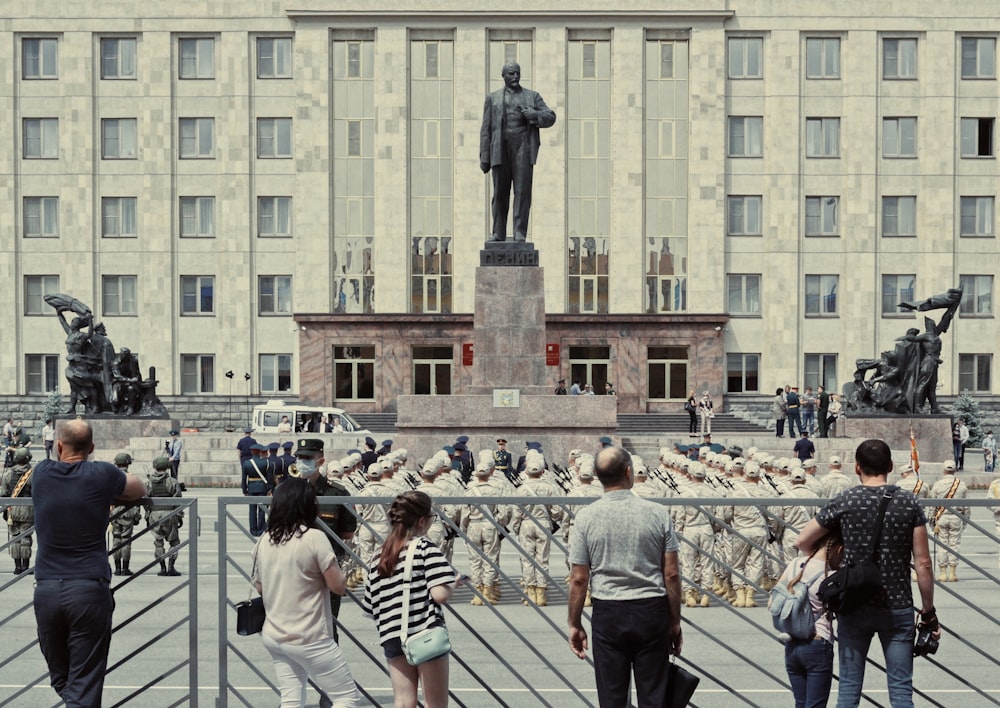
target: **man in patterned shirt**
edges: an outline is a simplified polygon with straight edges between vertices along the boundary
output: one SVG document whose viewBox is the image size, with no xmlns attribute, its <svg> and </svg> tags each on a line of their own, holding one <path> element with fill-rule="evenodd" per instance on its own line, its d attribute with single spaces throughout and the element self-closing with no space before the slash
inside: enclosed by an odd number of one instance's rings
<svg viewBox="0 0 1000 708">
<path fill-rule="evenodd" d="M 839 614 L 839 668 L 838 707 L 857 706 L 860 701 L 868 650 L 873 636 L 878 633 L 885 659 L 889 699 L 893 708 L 912 708 L 914 617 L 909 565 L 912 554 L 921 601 L 921 626 L 940 636 L 933 600 L 934 587 L 925 515 L 913 494 L 886 483 L 892 469 L 891 450 L 882 440 L 865 440 L 855 452 L 855 471 L 861 482 L 833 498 L 802 531 L 797 542 L 798 549 L 810 549 L 829 532 L 840 532 L 844 543 L 844 564 L 859 561 L 868 554 L 873 538 L 877 509 L 884 494 L 891 496 L 886 508 L 876 559 L 881 571 L 884 592 L 853 612 Z"/>
</svg>

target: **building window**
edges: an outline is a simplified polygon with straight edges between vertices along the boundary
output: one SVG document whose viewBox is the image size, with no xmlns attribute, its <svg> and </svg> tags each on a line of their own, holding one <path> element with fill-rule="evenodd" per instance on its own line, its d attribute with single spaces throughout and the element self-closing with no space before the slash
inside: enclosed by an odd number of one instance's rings
<svg viewBox="0 0 1000 708">
<path fill-rule="evenodd" d="M 54 314 L 55 310 L 47 305 L 44 300 L 45 295 L 59 293 L 59 275 L 26 275 L 24 279 L 24 289 L 25 315 L 41 315 Z"/>
<path fill-rule="evenodd" d="M 259 315 L 292 315 L 292 276 L 259 276 Z"/>
<path fill-rule="evenodd" d="M 572 234 L 568 239 L 568 313 L 607 313 L 609 309 L 609 253 L 610 239 L 606 237 L 580 237 Z M 584 200 L 580 200 L 582 218 L 587 220 L 593 211 Z"/>
<path fill-rule="evenodd" d="M 23 122 L 23 157 L 30 159 L 58 159 L 59 144 L 58 133 L 58 118 L 25 118 Z"/>
<path fill-rule="evenodd" d="M 27 79 L 58 79 L 58 40 L 54 38 L 23 38 L 22 43 L 22 78 Z"/>
<path fill-rule="evenodd" d="M 961 154 L 962 158 L 977 157 L 992 157 L 994 154 L 993 139 L 995 118 L 990 117 L 986 118 L 961 118 L 961 133 L 960 137 L 961 147 Z"/>
<path fill-rule="evenodd" d="M 352 346 L 335 346 L 333 350 L 334 354 L 334 374 L 335 400 L 370 400 L 374 398 L 375 346 L 354 345 Z"/>
<path fill-rule="evenodd" d="M 960 201 L 960 236 L 980 236 L 991 237 L 995 234 L 994 223 L 994 196 L 961 196 Z"/>
<path fill-rule="evenodd" d="M 759 37 L 734 37 L 728 39 L 728 75 L 730 79 L 758 79 L 763 78 L 762 56 L 762 49 L 763 39 Z"/>
<path fill-rule="evenodd" d="M 346 49 L 347 58 L 346 63 L 346 78 L 363 78 L 362 42 L 346 42 Z"/>
<path fill-rule="evenodd" d="M 290 158 L 292 154 L 292 118 L 258 118 L 257 123 L 257 145 L 259 158 Z"/>
<path fill-rule="evenodd" d="M 291 391 L 291 366 L 292 354 L 261 354 L 259 360 L 259 367 L 258 371 L 260 383 L 260 393 L 279 393 Z"/>
<path fill-rule="evenodd" d="M 214 276 L 181 276 L 181 314 L 193 316 L 198 315 L 210 315 L 214 313 Z"/>
<path fill-rule="evenodd" d="M 292 233 L 291 223 L 292 217 L 292 197 L 263 197 L 258 197 L 258 237 L 290 237 Z"/>
<path fill-rule="evenodd" d="M 136 275 L 108 275 L 102 277 L 103 307 L 103 316 L 137 316 Z"/>
<path fill-rule="evenodd" d="M 257 73 L 259 79 L 292 78 L 292 37 L 259 37 L 257 41 Z"/>
<path fill-rule="evenodd" d="M 839 196 L 806 196 L 805 236 L 836 236 L 839 232 L 838 224 Z"/>
<path fill-rule="evenodd" d="M 807 157 L 839 157 L 839 146 L 840 118 L 806 118 L 806 133 Z"/>
<path fill-rule="evenodd" d="M 749 117 L 731 116 L 729 120 L 728 141 L 728 156 L 733 157 L 762 157 L 762 117 Z"/>
<path fill-rule="evenodd" d="M 760 296 L 761 274 L 728 274 L 727 279 L 727 312 L 732 315 L 752 315 L 759 316 L 761 312 L 761 301 Z"/>
<path fill-rule="evenodd" d="M 102 119 L 102 159 L 135 159 L 137 155 L 137 122 L 135 118 L 121 119 Z"/>
<path fill-rule="evenodd" d="M 758 236 L 762 234 L 762 221 L 761 217 L 762 205 L 762 196 L 728 196 L 728 224 L 727 233 L 731 236 L 742 236 L 747 235 Z"/>
<path fill-rule="evenodd" d="M 572 382 L 578 383 L 582 390 L 588 383 L 592 385 L 593 390 L 596 395 L 605 395 L 605 384 L 609 379 L 608 373 L 610 362 L 610 347 L 604 346 L 570 346 L 569 350 L 570 376 Z"/>
<path fill-rule="evenodd" d="M 646 313 L 650 314 L 672 312 L 681 312 L 686 310 L 686 285 L 687 239 L 683 237 L 651 237 L 646 239 L 647 262 L 646 285 Z"/>
<path fill-rule="evenodd" d="M 181 354 L 181 363 L 182 376 L 181 389 L 181 394 L 209 394 L 214 392 L 214 355 L 206 354 Z"/>
<path fill-rule="evenodd" d="M 882 235 L 887 237 L 904 236 L 916 236 L 916 196 L 884 196 L 882 200 Z"/>
<path fill-rule="evenodd" d="M 27 354 L 25 360 L 26 382 L 26 393 L 30 395 L 40 395 L 59 390 L 59 357 L 55 354 Z"/>
<path fill-rule="evenodd" d="M 101 38 L 101 78 L 107 80 L 136 79 L 136 49 L 137 43 L 135 38 Z"/>
<path fill-rule="evenodd" d="M 882 302 L 881 313 L 883 317 L 891 316 L 908 317 L 914 317 L 913 310 L 898 307 L 899 303 L 913 303 L 915 294 L 915 274 L 883 274 L 882 279 Z"/>
<path fill-rule="evenodd" d="M 836 316 L 838 311 L 837 306 L 837 293 L 839 282 L 839 275 L 805 275 L 805 316 Z"/>
<path fill-rule="evenodd" d="M 413 373 L 413 394 L 418 395 L 451 395 L 451 378 L 453 358 L 452 346 L 448 346 L 416 346 L 412 347 Z"/>
<path fill-rule="evenodd" d="M 961 75 L 963 79 L 987 79 L 995 77 L 995 49 L 996 39 L 991 37 L 962 37 L 961 42 Z"/>
<path fill-rule="evenodd" d="M 987 394 L 992 393 L 991 378 L 991 354 L 959 354 L 959 386 L 960 392 Z"/>
<path fill-rule="evenodd" d="M 59 224 L 58 213 L 59 201 L 58 197 L 25 197 L 23 201 L 23 234 L 24 238 L 49 237 L 57 237 L 59 233 Z"/>
<path fill-rule="evenodd" d="M 214 158 L 214 118 L 181 118 L 179 123 L 180 137 L 180 159 L 209 159 Z"/>
<path fill-rule="evenodd" d="M 137 234 L 137 222 L 136 215 L 137 197 L 103 197 L 102 202 L 102 238 L 134 238 Z"/>
<path fill-rule="evenodd" d="M 803 385 L 814 390 L 821 386 L 827 391 L 837 391 L 837 354 L 804 354 L 804 378 Z"/>
<path fill-rule="evenodd" d="M 807 79 L 836 79 L 840 77 L 840 38 L 822 38 L 812 37 L 806 39 L 806 53 Z"/>
<path fill-rule="evenodd" d="M 451 237 L 414 237 L 412 241 L 411 264 L 411 312 L 450 313 L 452 306 L 452 257 L 449 251 Z"/>
<path fill-rule="evenodd" d="M 727 393 L 759 393 L 759 372 L 760 354 L 728 353 L 727 358 Z"/>
<path fill-rule="evenodd" d="M 688 347 L 650 346 L 647 349 L 647 398 L 651 400 L 685 400 L 688 390 Z"/>
<path fill-rule="evenodd" d="M 916 157 L 916 131 L 917 119 L 913 117 L 893 117 L 883 119 L 883 137 L 882 156 L 888 158 L 909 158 Z"/>
<path fill-rule="evenodd" d="M 917 78 L 917 40 L 913 38 L 884 38 L 883 43 L 883 78 L 889 80 L 912 79 Z"/>
<path fill-rule="evenodd" d="M 214 38 L 181 38 L 179 42 L 180 63 L 179 74 L 180 79 L 209 79 L 214 78 Z"/>
<path fill-rule="evenodd" d="M 961 316 L 973 317 L 978 316 L 992 316 L 992 297 L 993 275 L 960 275 L 960 287 L 963 291 L 959 312 Z"/>
<path fill-rule="evenodd" d="M 215 230 L 214 225 L 214 207 L 215 201 L 214 197 L 180 197 L 181 221 L 181 237 L 214 237 Z"/>
<path fill-rule="evenodd" d="M 674 44 L 670 42 L 661 42 L 660 47 L 659 74 L 659 79 L 672 79 L 674 76 Z"/>
</svg>

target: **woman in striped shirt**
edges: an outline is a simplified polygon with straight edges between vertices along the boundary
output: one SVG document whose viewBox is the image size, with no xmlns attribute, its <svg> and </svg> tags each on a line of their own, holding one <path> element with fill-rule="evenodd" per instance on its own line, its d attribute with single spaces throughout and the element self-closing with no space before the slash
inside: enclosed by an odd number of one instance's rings
<svg viewBox="0 0 1000 708">
<path fill-rule="evenodd" d="M 393 526 L 380 552 L 373 557 L 368 568 L 362 605 L 363 611 L 374 619 L 388 664 L 396 708 L 409 708 L 417 705 L 418 683 L 423 685 L 424 704 L 429 708 L 448 705 L 448 654 L 415 666 L 407 663 L 400 638 L 403 609 L 403 581 L 406 551 L 411 542 L 416 543 L 410 587 L 407 635 L 411 635 L 422 630 L 444 624 L 442 605 L 449 601 L 458 579 L 454 570 L 434 543 L 425 535 L 435 517 L 430 497 L 421 491 L 408 491 L 396 497 L 389 510 L 388 517 Z"/>
</svg>

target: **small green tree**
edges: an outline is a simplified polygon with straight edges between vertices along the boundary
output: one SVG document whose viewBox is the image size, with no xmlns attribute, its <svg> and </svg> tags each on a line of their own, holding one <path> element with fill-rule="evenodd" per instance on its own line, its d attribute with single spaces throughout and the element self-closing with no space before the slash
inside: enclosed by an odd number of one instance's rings
<svg viewBox="0 0 1000 708">
<path fill-rule="evenodd" d="M 957 418 L 964 419 L 969 430 L 969 445 L 974 447 L 979 445 L 984 435 L 981 424 L 982 420 L 982 416 L 978 401 L 969 394 L 968 391 L 963 391 L 956 399 L 952 407 L 952 413 Z"/>
<path fill-rule="evenodd" d="M 54 420 L 57 415 L 62 412 L 62 396 L 58 390 L 52 390 L 49 394 L 44 409 L 43 418 L 43 422 L 47 420 Z"/>
</svg>

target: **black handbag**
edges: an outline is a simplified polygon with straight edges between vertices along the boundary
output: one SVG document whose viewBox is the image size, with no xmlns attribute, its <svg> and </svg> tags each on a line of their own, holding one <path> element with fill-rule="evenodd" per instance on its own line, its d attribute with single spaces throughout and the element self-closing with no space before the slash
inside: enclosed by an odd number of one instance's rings
<svg viewBox="0 0 1000 708">
<path fill-rule="evenodd" d="M 667 695 L 664 708 L 685 708 L 689 703 L 691 698 L 700 682 L 700 678 L 683 668 L 673 661 L 668 664 L 668 678 Z"/>
<path fill-rule="evenodd" d="M 262 596 L 252 597 L 254 588 L 253 579 L 256 573 L 257 557 L 258 546 L 254 548 L 253 567 L 251 574 L 250 589 L 247 600 L 235 605 L 237 616 L 237 634 L 243 636 L 249 636 L 261 632 L 266 618 L 266 612 Z"/>
<path fill-rule="evenodd" d="M 817 590 L 817 595 L 827 611 L 836 614 L 850 613 L 863 605 L 882 599 L 885 593 L 880 569 L 877 560 L 886 508 L 897 487 L 886 487 L 881 500 L 875 522 L 873 538 L 866 557 L 843 565 L 821 582 Z"/>
</svg>

